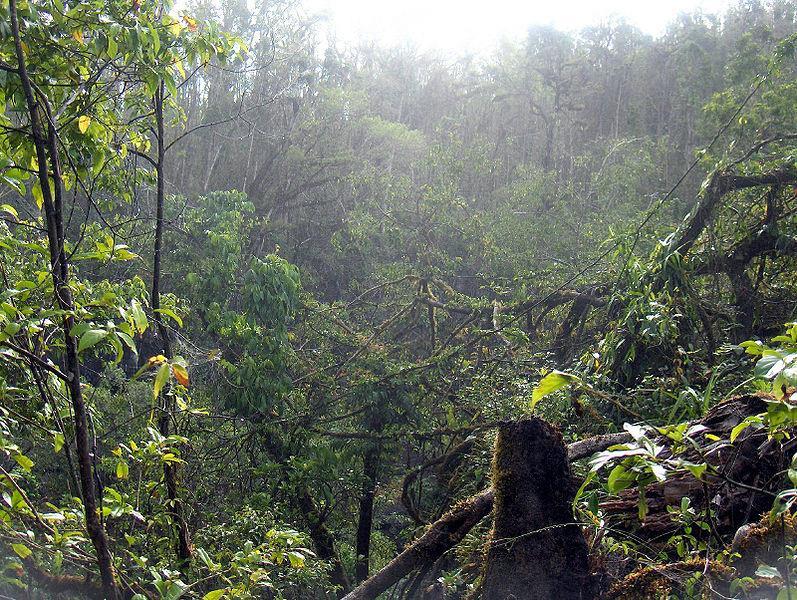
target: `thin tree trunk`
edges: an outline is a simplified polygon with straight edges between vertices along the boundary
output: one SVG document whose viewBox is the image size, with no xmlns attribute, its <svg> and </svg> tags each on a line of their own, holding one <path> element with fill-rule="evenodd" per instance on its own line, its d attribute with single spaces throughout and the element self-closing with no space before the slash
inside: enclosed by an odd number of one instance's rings
<svg viewBox="0 0 797 600">
<path fill-rule="evenodd" d="M 358 584 L 368 578 L 369 572 L 370 541 L 373 521 L 373 514 L 374 498 L 379 460 L 379 447 L 371 447 L 364 456 L 363 469 L 364 481 L 359 506 L 359 515 L 356 539 L 356 553 L 357 557 L 355 573 L 356 581 Z"/>
<path fill-rule="evenodd" d="M 62 184 L 55 126 L 45 97 L 40 99 L 49 122 L 47 139 L 44 135 L 39 105 L 34 95 L 33 87 L 27 72 L 18 21 L 16 0 L 9 0 L 10 19 L 18 66 L 18 72 L 31 120 L 31 126 L 38 164 L 38 177 L 41 188 L 45 213 L 51 266 L 55 296 L 60 309 L 66 313 L 62 323 L 65 345 L 65 371 L 69 378 L 68 387 L 74 416 L 76 449 L 87 531 L 96 553 L 104 592 L 107 598 L 118 598 L 112 557 L 106 533 L 100 520 L 93 474 L 86 406 L 82 394 L 80 379 L 80 366 L 75 338 L 71 333 L 74 323 L 74 304 L 69 285 L 69 270 L 64 248 L 63 211 L 62 200 Z M 53 185 L 51 190 L 48 162 L 51 168 Z"/>
<path fill-rule="evenodd" d="M 168 331 L 160 313 L 160 292 L 164 218 L 165 184 L 164 166 L 165 160 L 165 134 L 163 110 L 164 85 L 162 80 L 154 98 L 156 126 L 157 130 L 156 187 L 156 221 L 151 299 L 154 318 L 161 341 L 164 356 L 171 359 L 173 355 Z M 177 532 L 177 537 L 175 549 L 180 562 L 185 566 L 189 564 L 192 554 L 189 529 L 185 520 L 183 506 L 178 494 L 177 475 L 177 466 L 171 463 L 164 463 L 163 469 L 168 498 L 170 505 L 170 515 Z M 170 419 L 173 412 L 173 403 L 167 396 L 163 395 L 162 413 L 159 419 L 159 431 L 165 438 L 170 434 Z"/>
<path fill-rule="evenodd" d="M 298 507 L 308 525 L 309 533 L 319 557 L 330 562 L 331 566 L 330 578 L 333 584 L 340 588 L 338 595 L 342 597 L 350 588 L 350 584 L 336 548 L 334 537 L 327 527 L 323 516 L 312 496 L 310 489 L 306 485 L 298 488 L 295 495 Z M 271 435 L 265 435 L 262 439 L 266 452 L 274 461 L 285 462 L 292 454 L 289 449 L 279 437 Z"/>
<path fill-rule="evenodd" d="M 741 265 L 735 270 L 730 272 L 729 276 L 731 283 L 737 310 L 737 325 L 734 329 L 732 339 L 738 343 L 742 342 L 750 338 L 753 334 L 755 315 L 756 296 L 752 282 L 745 269 L 746 265 Z"/>
<path fill-rule="evenodd" d="M 480 493 L 458 504 L 430 527 L 423 536 L 409 546 L 380 571 L 364 582 L 344 598 L 344 600 L 372 600 L 398 582 L 416 569 L 433 562 L 461 541 L 469 531 L 492 510 L 494 495 L 492 488 L 488 488 Z"/>
</svg>

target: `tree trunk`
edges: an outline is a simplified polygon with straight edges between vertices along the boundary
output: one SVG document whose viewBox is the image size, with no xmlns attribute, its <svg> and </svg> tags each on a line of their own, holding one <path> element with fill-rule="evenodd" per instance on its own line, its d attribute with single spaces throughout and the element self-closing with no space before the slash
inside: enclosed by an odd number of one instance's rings
<svg viewBox="0 0 797 600">
<path fill-rule="evenodd" d="M 331 568 L 330 578 L 333 584 L 339 588 L 338 596 L 345 594 L 350 588 L 349 580 L 336 549 L 333 536 L 327 527 L 324 519 L 310 493 L 309 489 L 305 487 L 300 492 L 298 498 L 299 506 L 307 521 L 310 531 L 310 536 L 313 541 L 318 557 L 331 562 Z"/>
<path fill-rule="evenodd" d="M 157 132 L 156 183 L 156 219 L 151 300 L 154 318 L 161 341 L 163 353 L 169 360 L 173 357 L 168 330 L 159 312 L 160 306 L 160 291 L 164 220 L 165 186 L 165 134 L 163 108 L 164 94 L 164 84 L 162 80 L 154 98 L 154 108 Z M 177 475 L 177 465 L 170 463 L 164 463 L 163 469 L 167 495 L 170 505 L 170 516 L 176 530 L 175 550 L 182 567 L 186 567 L 190 562 L 192 554 L 189 530 L 185 519 L 183 506 L 178 494 Z M 174 411 L 171 400 L 163 393 L 162 398 L 162 413 L 159 419 L 159 432 L 165 437 L 170 436 L 170 418 Z"/>
<path fill-rule="evenodd" d="M 375 445 L 366 452 L 363 463 L 363 483 L 362 492 L 359 504 L 359 515 L 356 539 L 356 564 L 355 575 L 357 584 L 368 578 L 369 571 L 370 540 L 372 527 L 374 498 L 379 460 L 379 448 Z"/>
<path fill-rule="evenodd" d="M 570 470 L 567 452 L 560 433 L 541 419 L 534 418 L 517 422 L 504 423 L 500 426 L 494 454 L 492 476 L 495 493 L 493 525 L 486 553 L 481 596 L 484 600 L 565 599 L 589 599 L 595 596 L 593 581 L 590 571 L 588 549 L 580 527 L 573 517 L 572 504 L 576 489 Z"/>
<path fill-rule="evenodd" d="M 372 600 L 387 590 L 415 570 L 433 563 L 461 541 L 493 508 L 494 494 L 492 487 L 458 503 L 429 527 L 425 533 L 379 571 L 346 596 L 343 600 Z M 610 446 L 628 441 L 631 437 L 626 433 L 614 433 L 586 439 L 567 445 L 568 460 L 573 461 L 585 458 Z"/>
<path fill-rule="evenodd" d="M 313 542 L 317 556 L 331 563 L 330 579 L 334 585 L 340 588 L 338 595 L 344 595 L 350 588 L 350 583 L 337 551 L 333 535 L 326 526 L 325 519 L 312 496 L 310 489 L 306 485 L 298 487 L 296 497 L 297 504 L 308 525 L 310 538 Z M 262 440 L 265 450 L 274 461 L 283 463 L 287 461 L 292 454 L 290 450 L 281 439 L 273 435 L 263 435 Z"/>
<path fill-rule="evenodd" d="M 746 265 L 742 265 L 735 271 L 731 271 L 729 274 L 737 310 L 737 325 L 734 329 L 732 336 L 733 341 L 740 343 L 752 337 L 754 328 L 756 297 L 752 282 L 745 269 Z"/>
<path fill-rule="evenodd" d="M 575 328 L 584 320 L 590 308 L 590 304 L 585 299 L 577 298 L 573 303 L 567 315 L 561 325 L 554 342 L 553 347 L 556 354 L 556 362 L 563 365 L 569 361 L 572 348 L 572 341 L 571 337 Z"/>
</svg>

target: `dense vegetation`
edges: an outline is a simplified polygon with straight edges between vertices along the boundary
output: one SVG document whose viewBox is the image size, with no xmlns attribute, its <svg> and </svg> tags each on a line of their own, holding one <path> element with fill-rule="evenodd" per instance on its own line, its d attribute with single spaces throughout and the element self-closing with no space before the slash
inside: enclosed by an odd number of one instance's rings
<svg viewBox="0 0 797 600">
<path fill-rule="evenodd" d="M 536 414 L 557 425 L 568 442 L 626 429 L 634 440 L 573 468 L 584 482 L 573 506 L 610 589 L 637 567 L 681 564 L 663 595 L 711 597 L 708 574 L 733 562 L 732 536 L 715 528 L 716 507 L 671 502 L 667 514 L 678 530 L 653 543 L 610 524 L 608 504 L 633 488 L 636 520 L 648 515 L 645 486 L 686 474 L 705 484 L 711 461 L 661 453 L 656 434 L 697 448 L 702 430 L 684 426 L 736 394 L 767 391 L 767 408 L 734 428 L 727 445 L 754 428 L 786 448 L 797 416 L 790 397 L 797 382 L 797 78 L 797 6 L 789 0 L 742 0 L 724 15 L 684 14 L 656 40 L 618 20 L 570 35 L 544 26 L 487 56 L 451 59 L 400 48 L 320 46 L 314 24 L 293 1 L 203 3 L 177 11 L 151 0 L 11 0 L 0 4 L 0 593 L 13 598 L 334 598 L 375 573 L 459 501 L 488 487 L 496 424 Z M 797 466 L 760 485 L 784 536 L 774 559 L 730 578 L 733 597 L 754 597 L 761 578 L 783 598 L 796 597 L 797 555 L 785 538 L 797 492 Z M 482 522 L 445 556 L 403 578 L 387 597 L 420 597 L 430 585 L 451 599 L 477 592 L 488 523 Z"/>
</svg>

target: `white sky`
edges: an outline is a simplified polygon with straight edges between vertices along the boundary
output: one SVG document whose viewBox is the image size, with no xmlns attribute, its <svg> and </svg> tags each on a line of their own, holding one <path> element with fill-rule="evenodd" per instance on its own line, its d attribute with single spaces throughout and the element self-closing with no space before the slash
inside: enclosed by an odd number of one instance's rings
<svg viewBox="0 0 797 600">
<path fill-rule="evenodd" d="M 490 49 L 503 38 L 514 39 L 521 38 L 531 24 L 552 25 L 564 30 L 578 30 L 616 16 L 623 16 L 629 23 L 652 35 L 662 34 L 668 23 L 680 12 L 700 9 L 708 13 L 722 12 L 733 0 L 426 0 L 303 0 L 308 13 L 326 15 L 329 20 L 327 27 L 332 37 L 345 45 L 362 41 L 376 41 L 386 46 L 408 42 L 423 50 L 438 50 L 457 53 L 476 52 Z"/>
</svg>

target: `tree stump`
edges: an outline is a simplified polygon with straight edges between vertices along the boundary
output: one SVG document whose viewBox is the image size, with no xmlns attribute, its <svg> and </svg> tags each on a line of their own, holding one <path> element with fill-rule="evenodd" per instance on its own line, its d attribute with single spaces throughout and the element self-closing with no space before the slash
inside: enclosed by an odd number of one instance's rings
<svg viewBox="0 0 797 600">
<path fill-rule="evenodd" d="M 570 469 L 567 452 L 560 433 L 542 419 L 533 419 L 504 423 L 499 428 L 493 462 L 493 486 L 495 495 L 493 525 L 486 552 L 486 562 L 482 580 L 481 597 L 485 600 L 565 599 L 570 600 L 595 598 L 593 580 L 589 567 L 588 548 L 579 525 L 574 521 L 572 503 L 576 491 Z"/>
</svg>

